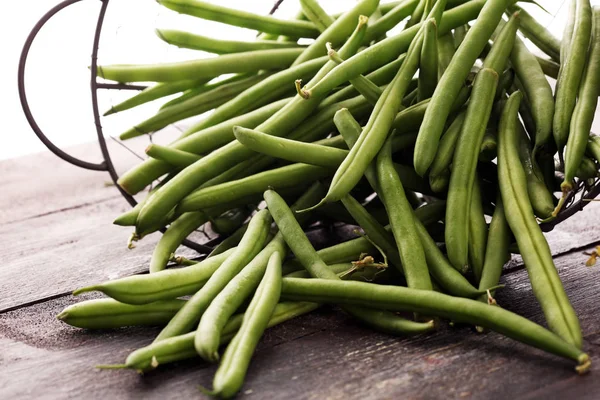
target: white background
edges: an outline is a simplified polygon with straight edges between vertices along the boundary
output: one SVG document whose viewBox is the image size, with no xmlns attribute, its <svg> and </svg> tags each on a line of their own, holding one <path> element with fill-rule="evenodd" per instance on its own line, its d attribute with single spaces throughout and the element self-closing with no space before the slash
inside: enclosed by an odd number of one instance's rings
<svg viewBox="0 0 600 400">
<path fill-rule="evenodd" d="M 93 121 L 89 84 L 90 77 L 87 67 L 90 62 L 91 48 L 100 0 L 83 0 L 60 13 L 43 28 L 31 49 L 26 71 L 27 90 L 32 111 L 40 126 L 58 146 L 65 147 L 94 140 L 96 134 Z M 111 0 L 107 11 L 100 48 L 99 63 L 147 63 L 184 60 L 212 56 L 202 52 L 180 49 L 167 45 L 155 36 L 154 29 L 160 27 L 187 30 L 209 36 L 242 40 L 252 40 L 256 32 L 182 15 L 163 8 L 152 0 Z M 13 1 L 0 15 L 0 52 L 3 56 L 0 65 L 0 91 L 1 107 L 0 160 L 40 151 L 45 149 L 31 130 L 22 112 L 17 92 L 17 68 L 20 51 L 29 31 L 41 16 L 58 2 L 54 0 Z M 165 99 L 135 109 L 103 118 L 102 123 L 107 135 L 116 136 L 125 129 L 153 114 Z M 552 15 L 547 14 L 529 5 L 523 6 L 560 38 L 566 14 L 566 0 L 538 0 Z M 267 15 L 275 0 L 241 1 L 237 0 L 220 0 L 218 4 Z M 102 91 L 100 99 L 101 112 L 132 94 L 128 91 Z M 275 15 L 282 18 L 292 18 L 300 8 L 297 0 L 285 0 Z M 321 3 L 327 12 L 336 12 L 352 3 L 348 0 L 322 0 Z M 600 4 L 600 0 L 596 0 L 591 3 Z"/>
</svg>

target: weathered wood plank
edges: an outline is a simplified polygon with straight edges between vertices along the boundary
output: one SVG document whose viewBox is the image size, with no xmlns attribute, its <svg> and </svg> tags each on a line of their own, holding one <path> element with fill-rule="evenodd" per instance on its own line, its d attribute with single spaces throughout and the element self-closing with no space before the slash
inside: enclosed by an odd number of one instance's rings
<svg viewBox="0 0 600 400">
<path fill-rule="evenodd" d="M 444 328 L 434 334 L 410 338 L 398 338 L 374 332 L 357 324 L 339 311 L 328 307 L 269 330 L 256 353 L 241 398 L 348 399 L 402 398 L 419 399 L 442 398 L 462 399 L 521 398 L 596 398 L 600 383 L 594 376 L 600 372 L 600 320 L 595 312 L 600 296 L 595 284 L 600 277 L 600 268 L 583 268 L 584 255 L 573 253 L 556 258 L 556 264 L 567 291 L 579 315 L 585 336 L 585 348 L 595 361 L 591 374 L 581 378 L 574 373 L 572 363 L 520 344 L 494 333 L 477 334 L 469 327 Z M 133 349 L 151 341 L 157 330 L 153 328 L 134 328 L 91 333 L 63 325 L 53 318 L 63 307 L 75 301 L 69 296 L 0 315 L 0 398 L 68 398 L 86 395 L 92 398 L 178 398 L 198 396 L 197 384 L 210 385 L 215 368 L 197 360 L 179 363 L 140 377 L 130 371 L 96 371 L 91 366 L 101 363 L 119 363 Z M 526 270 L 514 269 L 503 278 L 506 288 L 498 292 L 497 299 L 500 305 L 541 323 L 543 318 L 526 278 Z"/>
<path fill-rule="evenodd" d="M 3 254 L 3 263 L 0 269 L 0 311 L 17 306 L 71 291 L 80 286 L 141 272 L 147 271 L 149 262 L 154 246 L 160 237 L 160 233 L 151 234 L 138 243 L 136 248 L 132 250 L 127 249 L 127 240 L 133 230 L 112 225 L 110 220 L 128 208 L 121 198 L 107 200 L 84 206 L 23 221 L 0 225 L 0 242 L 4 243 Z M 184 255 L 193 256 L 198 254 L 190 250 L 182 250 Z M 199 240 L 207 240 L 201 237 L 195 237 Z"/>
</svg>

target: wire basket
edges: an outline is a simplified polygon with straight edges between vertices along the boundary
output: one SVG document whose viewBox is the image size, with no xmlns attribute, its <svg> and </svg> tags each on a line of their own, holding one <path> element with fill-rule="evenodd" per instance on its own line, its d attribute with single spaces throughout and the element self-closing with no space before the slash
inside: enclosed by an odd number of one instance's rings
<svg viewBox="0 0 600 400">
<path fill-rule="evenodd" d="M 138 204 L 134 197 L 124 191 L 116 182 L 119 178 L 110 155 L 102 127 L 98 103 L 98 90 L 144 90 L 144 86 L 115 83 L 105 83 L 97 81 L 97 58 L 102 28 L 109 0 L 99 0 L 102 4 L 99 12 L 93 40 L 90 70 L 90 90 L 91 94 L 94 120 L 98 141 L 103 159 L 101 163 L 92 163 L 75 157 L 64 151 L 54 144 L 44 133 L 38 125 L 30 109 L 25 88 L 25 68 L 30 48 L 34 40 L 41 29 L 50 19 L 62 10 L 73 4 L 80 2 L 82 0 L 65 0 L 54 7 L 41 17 L 29 34 L 23 47 L 20 58 L 18 72 L 18 90 L 21 103 L 26 118 L 34 132 L 49 150 L 62 159 L 78 167 L 90 170 L 108 172 L 117 189 L 132 207 Z M 539 224 L 544 233 L 553 230 L 555 226 L 580 211 L 595 198 L 600 194 L 600 179 L 596 178 L 593 182 L 587 181 L 578 181 L 575 190 L 569 194 L 562 209 L 555 219 Z M 209 241 L 205 243 L 200 243 L 188 239 L 184 240 L 182 244 L 202 254 L 207 254 L 220 240 L 219 235 L 208 236 Z M 271 11 L 271 14 L 276 10 L 282 0 L 278 0 Z M 164 232 L 164 228 L 160 230 Z"/>
</svg>

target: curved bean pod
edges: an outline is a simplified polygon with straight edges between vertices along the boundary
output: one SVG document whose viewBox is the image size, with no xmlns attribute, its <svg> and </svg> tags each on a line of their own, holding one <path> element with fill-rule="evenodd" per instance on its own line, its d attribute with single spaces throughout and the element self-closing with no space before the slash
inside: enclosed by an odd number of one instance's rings
<svg viewBox="0 0 600 400">
<path fill-rule="evenodd" d="M 181 244 L 184 239 L 202 225 L 208 221 L 208 216 L 203 212 L 200 211 L 183 214 L 173 222 L 161 237 L 154 250 L 150 261 L 149 272 L 154 273 L 165 269 L 171 256 Z"/>
<path fill-rule="evenodd" d="M 95 299 L 80 302 L 67 307 L 57 315 L 57 319 L 61 320 L 69 325 L 86 329 L 113 329 L 130 326 L 158 326 L 165 325 L 185 303 L 185 300 L 164 300 L 142 305 L 133 305 L 122 303 L 112 299 Z"/>
<path fill-rule="evenodd" d="M 499 128 L 498 169 L 498 174 L 500 189 L 505 207 L 509 211 L 506 215 L 509 226 L 514 234 L 528 273 L 534 294 L 540 303 L 549 327 L 567 342 L 577 347 L 581 346 L 582 338 L 577 316 L 568 299 L 554 265 L 549 247 L 538 225 L 528 198 L 525 175 L 518 157 L 518 113 L 519 103 L 522 97 L 521 92 L 515 92 L 509 98 L 504 108 Z"/>
<path fill-rule="evenodd" d="M 429 182 L 432 189 L 435 193 L 440 193 L 446 190 L 449 182 L 450 172 L 450 166 L 454 153 L 455 147 L 461 132 L 466 115 L 466 111 L 463 111 L 455 118 L 441 138 L 438 148 L 438 150 L 432 163 L 429 173 Z"/>
<path fill-rule="evenodd" d="M 424 249 L 418 236 L 411 206 L 407 199 L 401 182 L 393 166 L 392 159 L 391 136 L 383 146 L 376 159 L 377 181 L 380 189 L 379 193 L 389 216 L 393 234 L 400 257 L 408 286 L 426 290 L 432 290 L 432 286 L 427 265 Z"/>
<path fill-rule="evenodd" d="M 524 10 L 517 6 L 509 6 L 508 10 L 512 13 L 516 12 L 520 12 L 520 31 L 535 45 L 546 54 L 556 61 L 560 61 L 560 42 L 550 31 Z"/>
<path fill-rule="evenodd" d="M 496 207 L 490 223 L 488 239 L 485 251 L 485 259 L 479 282 L 479 290 L 485 290 L 497 285 L 500 279 L 504 265 L 510 258 L 509 246 L 511 239 L 511 232 L 507 222 L 503 204 L 501 196 L 499 194 L 496 201 Z M 489 300 L 486 293 L 478 299 L 486 304 Z M 493 295 L 493 290 L 489 295 Z"/>
<path fill-rule="evenodd" d="M 251 52 L 251 57 L 244 53 L 225 54 L 217 57 L 179 62 L 155 64 L 129 65 L 121 64 L 98 66 L 98 77 L 120 82 L 143 82 L 147 81 L 160 82 L 178 81 L 192 79 L 210 78 L 228 73 L 243 73 L 277 69 L 288 68 L 304 49 L 300 48 L 289 48 L 287 49 L 263 50 Z"/>
<path fill-rule="evenodd" d="M 529 51 L 524 43 L 517 37 L 514 44 L 510 59 L 517 76 L 524 90 L 524 94 L 527 98 L 531 107 L 531 111 L 535 124 L 535 146 L 533 151 L 534 157 L 540 147 L 549 142 L 552 137 L 552 124 L 554 112 L 554 100 L 551 87 L 534 55 Z"/>
<path fill-rule="evenodd" d="M 591 365 L 588 355 L 584 353 L 577 347 L 565 341 L 558 336 L 535 323 L 525 318 L 499 307 L 490 306 L 474 300 L 459 298 L 432 291 L 351 281 L 338 281 L 321 279 L 283 278 L 282 287 L 282 298 L 306 301 L 315 301 L 334 304 L 355 305 L 369 305 L 389 310 L 418 312 L 427 315 L 435 315 L 453 320 L 485 327 L 522 342 L 560 356 L 573 360 L 578 363 L 577 372 L 586 373 Z"/>
<path fill-rule="evenodd" d="M 567 53 L 563 56 L 561 48 L 561 62 L 555 94 L 555 112 L 553 120 L 553 133 L 558 149 L 559 154 L 562 154 L 565 145 L 568 139 L 571 119 L 577 98 L 578 91 L 582 77 L 588 48 L 590 42 L 592 23 L 592 12 L 589 0 L 574 0 L 576 4 L 575 18 L 573 24 L 573 31 L 572 35 L 565 45 Z M 565 34 L 568 34 L 569 25 L 565 30 Z"/>
<path fill-rule="evenodd" d="M 197 17 L 204 19 L 256 30 L 261 32 L 279 35 L 287 35 L 295 37 L 300 37 L 313 38 L 318 37 L 319 31 L 313 23 L 299 20 L 283 20 L 270 16 L 266 16 L 224 7 L 219 5 L 197 0 L 158 0 L 159 4 L 177 12 Z"/>
<path fill-rule="evenodd" d="M 385 36 L 386 32 L 394 28 L 399 23 L 407 17 L 410 16 L 417 6 L 419 0 L 406 0 L 401 1 L 390 10 L 384 13 L 384 16 L 380 18 L 368 27 L 366 35 L 364 39 L 364 43 L 369 43 L 381 37 Z"/>
<path fill-rule="evenodd" d="M 137 305 L 150 303 L 161 300 L 168 300 L 195 293 L 207 282 L 210 277 L 232 253 L 236 249 L 230 249 L 218 255 L 205 260 L 195 265 L 186 268 L 166 270 L 147 275 L 136 275 L 109 281 L 100 284 L 89 286 L 75 290 L 73 295 L 94 291 L 99 291 L 122 303 Z"/>
<path fill-rule="evenodd" d="M 189 152 L 155 144 L 151 144 L 145 149 L 145 153 L 150 157 L 157 160 L 165 162 L 174 167 L 183 168 L 188 166 L 199 160 L 201 156 Z"/>
<path fill-rule="evenodd" d="M 425 23 L 423 45 L 421 51 L 419 65 L 419 82 L 417 96 L 417 102 L 431 97 L 437 85 L 438 79 L 438 47 L 437 28 L 435 20 L 430 20 Z"/>
<path fill-rule="evenodd" d="M 164 82 L 158 83 L 145 89 L 139 93 L 120 103 L 111 107 L 110 109 L 103 114 L 103 116 L 107 116 L 119 112 L 141 105 L 154 100 L 192 88 L 199 87 L 205 87 L 210 78 L 207 78 L 199 80 L 186 80 L 170 82 Z"/>
<path fill-rule="evenodd" d="M 300 0 L 300 4 L 302 9 L 302 15 L 315 24 L 316 27 L 323 33 L 330 25 L 332 25 L 335 19 L 327 14 L 318 3 L 318 1 L 314 0 Z"/>
<path fill-rule="evenodd" d="M 182 48 L 198 50 L 216 54 L 225 54 L 275 49 L 292 48 L 300 47 L 294 42 L 284 42 L 273 40 L 261 40 L 245 41 L 223 40 L 179 30 L 165 29 L 156 29 L 157 36 L 166 43 Z"/>
<path fill-rule="evenodd" d="M 566 150 L 564 155 L 565 173 L 564 179 L 561 185 L 562 192 L 568 192 L 573 190 L 573 179 L 584 155 L 598 102 L 598 97 L 600 94 L 600 8 L 594 7 L 593 14 L 593 31 L 588 59 L 584 69 L 582 80 L 579 88 L 578 99 L 574 109 L 570 124 L 570 132 L 568 138 Z"/>
<path fill-rule="evenodd" d="M 449 259 L 455 268 L 462 270 L 468 263 L 468 253 L 469 233 L 468 228 L 469 214 L 476 167 L 482 140 L 491 112 L 498 79 L 498 74 L 493 69 L 485 68 L 478 73 L 474 84 L 473 91 L 459 138 L 454 153 L 447 200 L 445 237 Z"/>
</svg>

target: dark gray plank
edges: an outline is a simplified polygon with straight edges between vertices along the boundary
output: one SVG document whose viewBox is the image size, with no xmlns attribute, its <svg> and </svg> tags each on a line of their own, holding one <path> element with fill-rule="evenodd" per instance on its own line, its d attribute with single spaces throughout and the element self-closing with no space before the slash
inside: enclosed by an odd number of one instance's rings
<svg viewBox="0 0 600 400">
<path fill-rule="evenodd" d="M 594 377 L 599 373 L 600 339 L 600 323 L 596 311 L 600 295 L 594 283 L 600 278 L 600 269 L 581 266 L 586 257 L 576 252 L 556 258 L 556 264 L 567 291 L 580 317 L 585 337 L 585 348 L 594 360 L 592 372 L 582 378 L 573 371 L 574 364 L 518 343 L 494 333 L 477 334 L 469 327 L 444 327 L 437 333 L 411 338 L 398 338 L 374 332 L 357 324 L 338 310 L 328 307 L 269 330 L 255 356 L 240 398 L 349 399 L 408 398 L 413 399 L 456 398 L 480 399 L 501 398 L 561 398 L 560 394 L 573 398 L 595 398 L 600 384 Z M 91 367 L 97 363 L 120 363 L 131 350 L 151 341 L 157 330 L 153 328 L 137 328 L 100 332 L 89 332 L 62 325 L 53 318 L 65 305 L 76 300 L 67 297 L 2 314 L 0 318 L 0 398 L 71 398 L 86 395 L 92 398 L 179 398 L 198 396 L 197 384 L 210 386 L 215 367 L 196 360 L 166 366 L 142 377 L 131 371 L 96 371 Z M 544 321 L 523 269 L 514 269 L 502 279 L 508 287 L 498 292 L 497 300 L 500 305 L 540 323 Z"/>
</svg>

